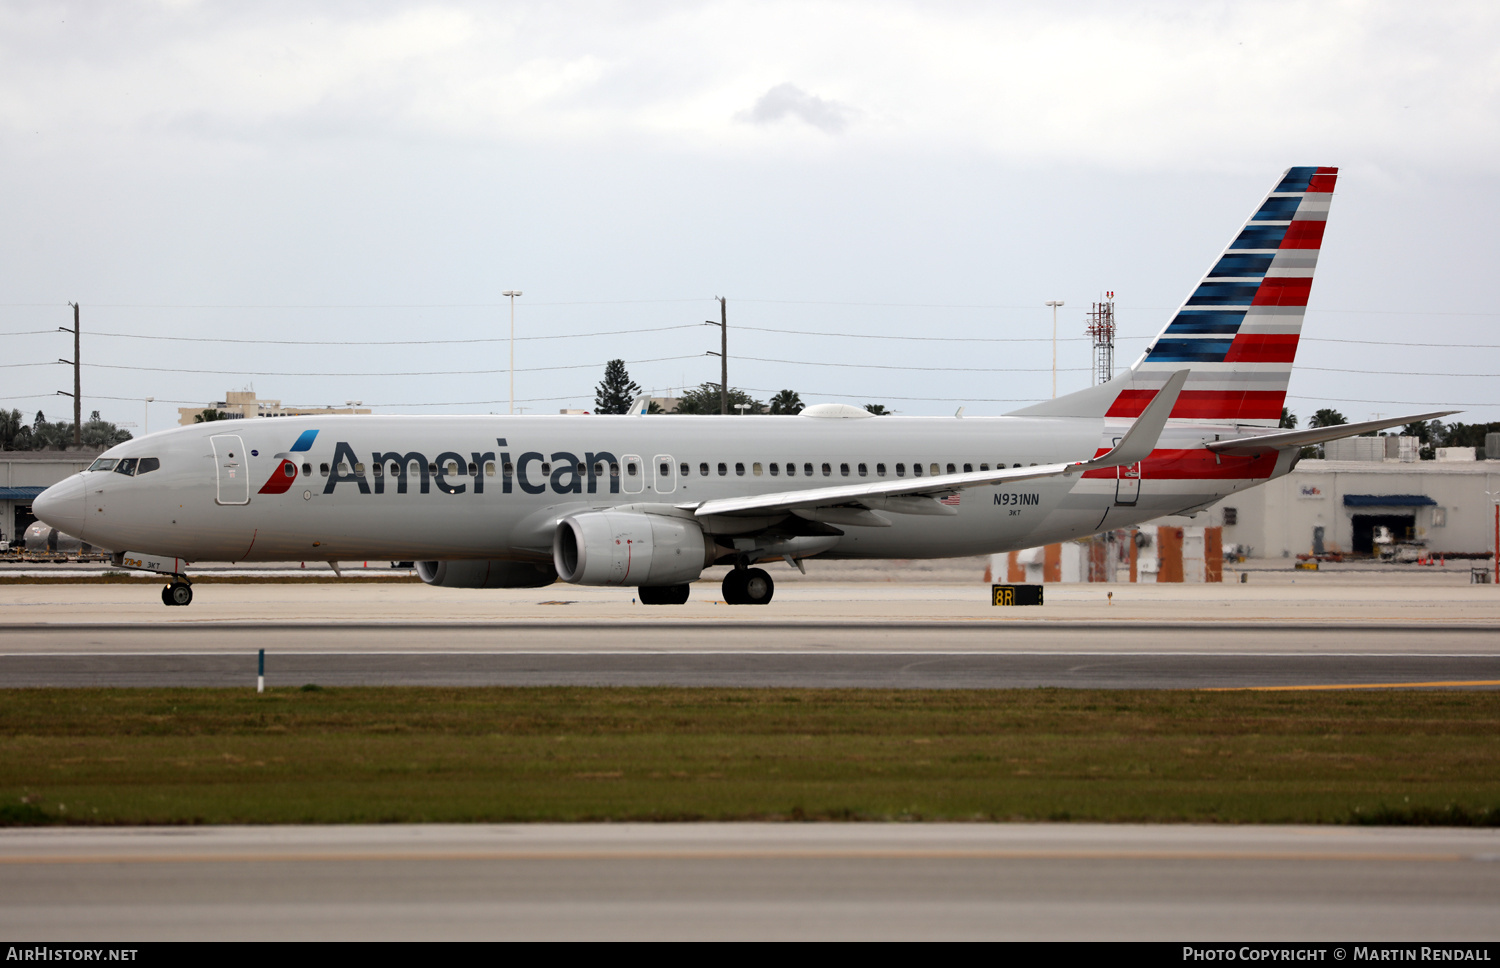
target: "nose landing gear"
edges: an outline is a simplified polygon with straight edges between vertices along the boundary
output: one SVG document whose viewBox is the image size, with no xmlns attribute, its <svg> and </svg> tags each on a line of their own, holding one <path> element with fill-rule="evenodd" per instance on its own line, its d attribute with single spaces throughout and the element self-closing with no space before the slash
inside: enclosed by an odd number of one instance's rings
<svg viewBox="0 0 1500 968">
<path fill-rule="evenodd" d="M 187 582 L 179 580 L 162 589 L 162 600 L 164 605 L 173 606 L 185 606 L 191 603 L 193 596 L 191 587 Z"/>
</svg>

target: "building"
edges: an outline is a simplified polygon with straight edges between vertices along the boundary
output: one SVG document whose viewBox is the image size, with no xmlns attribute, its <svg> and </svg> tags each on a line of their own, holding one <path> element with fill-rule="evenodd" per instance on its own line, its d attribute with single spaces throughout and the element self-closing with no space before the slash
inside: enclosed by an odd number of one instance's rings
<svg viewBox="0 0 1500 968">
<path fill-rule="evenodd" d="M 206 410 L 221 411 L 228 414 L 230 419 L 311 415 L 316 416 L 336 414 L 369 414 L 372 410 L 355 406 L 310 408 L 306 407 L 283 407 L 280 400 L 259 400 L 253 391 L 228 391 L 225 400 L 199 407 L 179 408 L 179 426 L 190 426 L 197 422 L 196 418 Z"/>
<path fill-rule="evenodd" d="M 99 454 L 93 451 L 0 451 L 0 536 L 14 545 L 36 518 L 31 511 L 32 501 L 47 487 L 87 468 Z"/>
<path fill-rule="evenodd" d="M 1397 543 L 1409 543 L 1434 555 L 1487 553 L 1493 551 L 1496 499 L 1500 499 L 1500 460 L 1402 462 L 1398 460 L 1364 461 L 1304 460 L 1288 475 L 1225 498 L 1210 511 L 1223 522 L 1224 543 L 1254 557 L 1275 557 L 1330 553 L 1373 553 L 1376 528 L 1385 527 Z"/>
</svg>

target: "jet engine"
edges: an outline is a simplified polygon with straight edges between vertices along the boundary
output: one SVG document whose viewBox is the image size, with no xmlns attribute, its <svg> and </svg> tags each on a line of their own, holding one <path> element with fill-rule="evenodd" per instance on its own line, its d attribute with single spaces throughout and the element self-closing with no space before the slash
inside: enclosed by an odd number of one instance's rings
<svg viewBox="0 0 1500 968">
<path fill-rule="evenodd" d="M 591 585 L 666 586 L 694 582 L 720 552 L 695 521 L 663 515 L 623 511 L 589 511 L 568 516 L 559 523 L 553 543 L 554 564 L 560 578 L 568 582 Z"/>
<path fill-rule="evenodd" d="M 558 576 L 550 565 L 498 560 L 450 560 L 446 561 L 416 561 L 417 571 L 422 580 L 429 585 L 454 588 L 534 588 L 553 584 Z"/>
</svg>

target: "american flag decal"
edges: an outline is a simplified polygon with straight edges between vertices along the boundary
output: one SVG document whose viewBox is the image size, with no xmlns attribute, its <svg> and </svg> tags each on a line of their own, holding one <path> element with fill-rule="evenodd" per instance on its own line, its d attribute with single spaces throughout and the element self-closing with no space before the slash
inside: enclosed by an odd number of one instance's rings
<svg viewBox="0 0 1500 968">
<path fill-rule="evenodd" d="M 939 503 L 946 506 L 955 507 L 960 506 L 961 497 L 961 493 L 955 493 L 939 499 Z"/>
</svg>

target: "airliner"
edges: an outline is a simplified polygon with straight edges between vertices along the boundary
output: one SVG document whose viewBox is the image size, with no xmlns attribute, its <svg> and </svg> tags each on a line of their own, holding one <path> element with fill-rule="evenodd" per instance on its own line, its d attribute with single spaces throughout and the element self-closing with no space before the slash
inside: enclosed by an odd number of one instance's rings
<svg viewBox="0 0 1500 968">
<path fill-rule="evenodd" d="M 768 604 L 775 588 L 767 563 L 802 568 L 804 559 L 938 558 L 1000 552 L 1071 539 L 1207 507 L 1225 496 L 1291 472 L 1303 446 L 1440 416 L 1448 411 L 1306 430 L 1278 429 L 1338 169 L 1307 166 L 1286 170 L 1186 300 L 1129 370 L 1100 385 L 995 417 L 877 417 L 853 405 L 819 404 L 792 416 L 647 416 L 641 399 L 626 416 L 309 416 L 179 427 L 114 446 L 82 472 L 47 489 L 32 505 L 42 522 L 114 552 L 115 564 L 164 574 L 163 603 L 189 605 L 193 561 L 412 560 L 426 583 L 449 588 L 530 588 L 557 582 L 631 587 L 644 605 L 682 604 L 706 567 L 729 563 L 721 595 L 730 604 Z"/>
</svg>

